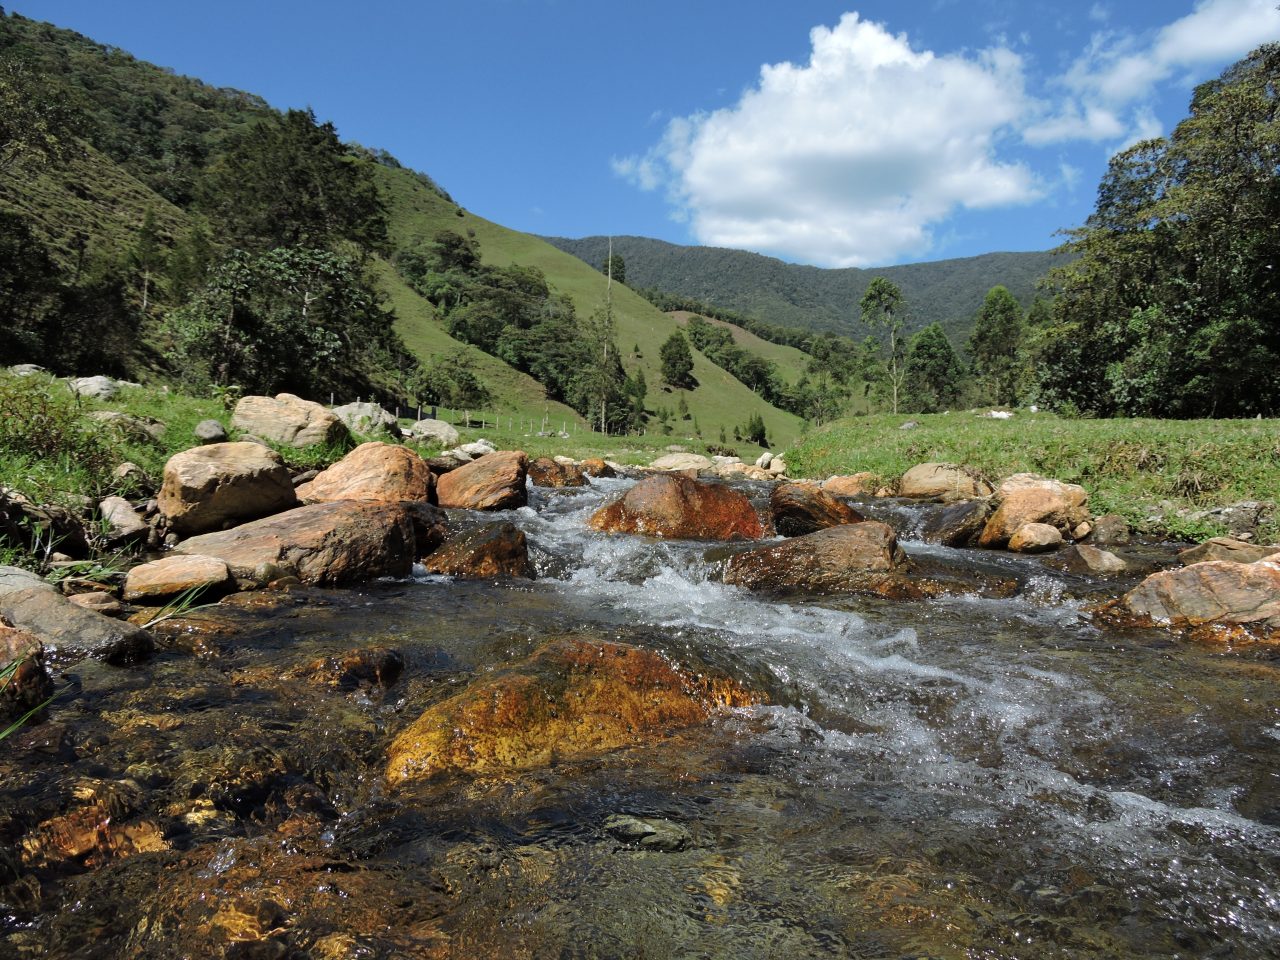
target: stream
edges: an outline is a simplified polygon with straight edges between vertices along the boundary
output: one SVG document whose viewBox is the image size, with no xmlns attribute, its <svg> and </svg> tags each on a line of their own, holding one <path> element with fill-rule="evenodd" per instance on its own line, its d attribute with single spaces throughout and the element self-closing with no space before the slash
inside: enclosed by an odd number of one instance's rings
<svg viewBox="0 0 1280 960">
<path fill-rule="evenodd" d="M 62 670 L 66 691 L 43 722 L 0 744 L 0 957 L 539 958 L 1276 958 L 1280 949 L 1280 649 L 1262 645 L 1229 649 L 1181 641 L 1166 632 L 1096 627 L 1086 608 L 1131 583 L 1059 573 L 1038 558 L 931 546 L 915 538 L 923 507 L 890 500 L 857 505 L 895 528 L 918 563 L 973 568 L 1019 585 L 1010 598 L 968 593 L 914 603 L 856 596 L 771 598 L 719 583 L 719 545 L 594 533 L 586 518 L 633 481 L 608 478 L 574 490 L 530 489 L 530 505 L 509 515 L 528 536 L 538 580 L 479 582 L 424 575 L 347 590 L 244 594 L 192 616 L 150 663 L 126 670 L 83 661 Z M 382 775 L 389 740 L 424 710 L 487 671 L 565 633 L 656 649 L 680 664 L 730 675 L 766 704 L 720 713 L 712 723 L 621 751 L 505 775 L 446 775 L 390 789 Z M 392 684 L 332 682 L 306 665 L 370 646 L 398 650 L 404 673 Z M 669 847 L 638 845 L 605 827 L 618 814 L 664 823 L 681 838 Z M 763 503 L 767 486 L 736 485 Z"/>
</svg>

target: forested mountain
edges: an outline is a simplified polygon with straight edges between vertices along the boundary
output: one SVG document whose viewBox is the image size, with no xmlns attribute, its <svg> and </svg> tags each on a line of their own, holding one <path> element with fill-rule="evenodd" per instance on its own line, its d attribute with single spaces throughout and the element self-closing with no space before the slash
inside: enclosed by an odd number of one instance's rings
<svg viewBox="0 0 1280 960">
<path fill-rule="evenodd" d="M 957 344 L 963 343 L 971 330 L 974 317 L 989 289 L 999 283 L 1009 289 L 1026 309 L 1035 298 L 1037 281 L 1064 259 L 1049 252 L 1004 253 L 872 269 L 828 269 L 795 264 L 745 251 L 710 247 L 682 246 L 644 237 L 613 237 L 613 251 L 625 260 L 628 285 L 638 289 L 655 289 L 689 297 L 772 324 L 838 333 L 859 338 L 866 333 L 859 323 L 857 306 L 873 277 L 884 276 L 899 286 L 908 306 L 907 333 L 937 322 Z M 597 267 L 607 256 L 609 239 L 602 237 L 575 239 L 547 237 L 547 241 Z"/>
</svg>

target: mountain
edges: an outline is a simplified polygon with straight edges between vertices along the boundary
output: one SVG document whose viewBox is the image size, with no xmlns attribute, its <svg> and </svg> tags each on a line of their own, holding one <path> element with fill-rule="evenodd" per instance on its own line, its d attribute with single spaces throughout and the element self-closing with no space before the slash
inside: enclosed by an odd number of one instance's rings
<svg viewBox="0 0 1280 960">
<path fill-rule="evenodd" d="M 989 288 L 998 284 L 1006 286 L 1026 309 L 1035 298 L 1037 281 L 1063 258 L 1050 252 L 984 254 L 979 256 L 872 269 L 830 269 L 794 264 L 750 252 L 713 247 L 683 246 L 645 237 L 624 236 L 612 238 L 613 252 L 624 258 L 627 281 L 633 287 L 679 294 L 776 325 L 832 332 L 860 339 L 868 332 L 859 322 L 858 305 L 871 279 L 883 275 L 901 288 L 908 306 L 908 333 L 938 321 L 956 345 L 963 344 L 972 328 L 973 318 Z M 574 238 L 546 237 L 547 242 L 595 267 L 603 263 L 608 254 L 608 237 Z"/>
</svg>

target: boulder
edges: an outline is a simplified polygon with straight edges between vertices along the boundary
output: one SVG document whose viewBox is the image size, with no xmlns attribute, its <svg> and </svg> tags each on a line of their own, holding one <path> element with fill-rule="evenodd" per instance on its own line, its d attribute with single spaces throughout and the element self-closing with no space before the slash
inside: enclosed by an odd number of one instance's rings
<svg viewBox="0 0 1280 960">
<path fill-rule="evenodd" d="M 327 502 L 340 500 L 407 501 L 433 501 L 435 479 L 425 460 L 415 452 L 403 446 L 374 441 L 362 444 L 310 481 L 296 488 L 297 497 L 304 502 Z"/>
<path fill-rule="evenodd" d="M 0 721 L 7 721 L 24 715 L 44 703 L 53 694 L 53 683 L 44 662 L 44 649 L 38 638 L 28 632 L 0 622 L 0 668 L 15 668 L 0 685 Z"/>
<path fill-rule="evenodd" d="M 759 539 L 764 533 L 758 514 L 745 495 L 724 485 L 697 481 L 684 476 L 662 474 L 646 477 L 629 490 L 619 499 L 599 509 L 590 519 L 591 528 L 610 533 L 632 533 L 665 538 L 726 540 L 735 539 Z"/>
<path fill-rule="evenodd" d="M 220 421 L 213 419 L 207 419 L 199 422 L 195 427 L 193 432 L 196 439 L 202 444 L 220 443 L 226 441 L 228 436 L 225 428 Z"/>
<path fill-rule="evenodd" d="M 989 496 L 992 492 L 991 486 L 969 469 L 953 464 L 932 462 L 917 465 L 909 469 L 899 481 L 898 492 L 900 496 L 917 499 L 937 499 L 951 501 Z"/>
<path fill-rule="evenodd" d="M 1038 553 L 1054 550 L 1063 543 L 1063 536 L 1057 528 L 1048 524 L 1031 522 L 1023 524 L 1016 529 L 1008 542 L 1007 547 L 1011 552 L 1026 553 Z"/>
<path fill-rule="evenodd" d="M 439 506 L 476 510 L 496 510 L 513 509 L 527 505 L 526 479 L 529 460 L 523 451 L 504 451 L 487 454 L 440 477 L 436 484 Z"/>
<path fill-rule="evenodd" d="M 991 503 L 984 498 L 959 501 L 939 508 L 926 515 L 921 525 L 921 537 L 927 542 L 960 548 L 973 546 L 978 540 L 992 511 Z"/>
<path fill-rule="evenodd" d="M 785 591 L 796 590 L 819 593 L 870 591 L 880 592 L 896 580 L 895 575 L 906 566 L 906 559 L 891 528 L 876 520 L 824 529 L 770 546 L 753 549 L 730 557 L 726 565 L 724 582 L 754 590 Z"/>
<path fill-rule="evenodd" d="M 117 617 L 122 615 L 125 611 L 124 605 L 110 593 L 100 590 L 94 590 L 89 592 L 68 595 L 68 600 L 74 604 L 108 617 Z"/>
<path fill-rule="evenodd" d="M 758 457 L 754 463 L 756 467 L 767 470 L 770 466 L 773 459 L 773 453 L 766 451 Z"/>
<path fill-rule="evenodd" d="M 1128 522 L 1121 516 L 1113 514 L 1108 514 L 1097 519 L 1094 523 L 1090 538 L 1092 543 L 1097 546 L 1120 545 L 1130 543 L 1130 530 Z"/>
<path fill-rule="evenodd" d="M 320 404 L 286 393 L 281 393 L 274 398 L 263 396 L 247 396 L 238 401 L 230 424 L 235 428 L 273 442 L 300 448 L 320 444 L 340 442 L 349 436 L 347 428 L 337 416 Z"/>
<path fill-rule="evenodd" d="M 766 469 L 771 476 L 776 478 L 787 475 L 788 466 L 781 457 L 776 456 L 771 459 L 769 466 Z"/>
<path fill-rule="evenodd" d="M 1128 570 L 1128 565 L 1123 559 L 1108 551 L 1087 544 L 1076 544 L 1069 546 L 1053 559 L 1054 566 L 1072 573 L 1087 575 L 1112 575 L 1124 573 Z"/>
<path fill-rule="evenodd" d="M 528 469 L 529 480 L 536 486 L 554 488 L 583 486 L 587 484 L 586 475 L 582 468 L 571 463 L 565 464 L 546 457 L 540 457 L 530 462 Z"/>
<path fill-rule="evenodd" d="M 1230 537 L 1215 537 L 1194 547 L 1181 551 L 1178 555 L 1178 559 L 1184 566 L 1209 560 L 1227 561 L 1238 563 L 1252 563 L 1270 556 L 1280 553 L 1280 546 L 1253 545 Z"/>
<path fill-rule="evenodd" d="M 199 591 L 201 599 L 205 600 L 235 589 L 235 583 L 227 564 L 219 558 L 199 555 L 173 555 L 134 567 L 127 573 L 123 595 L 125 601 L 132 603 L 162 603 L 192 591 Z"/>
<path fill-rule="evenodd" d="M 1251 636 L 1271 641 L 1280 641 L 1280 560 L 1265 559 L 1247 564 L 1224 561 L 1206 561 L 1149 575 L 1142 583 L 1103 609 L 1104 617 L 1183 629 L 1209 626 L 1227 628 L 1222 635 L 1232 637 L 1236 627 Z"/>
<path fill-rule="evenodd" d="M 402 435 L 397 418 L 378 404 L 369 402 L 354 402 L 333 408 L 332 412 L 351 432 L 367 436 L 383 434 L 397 439 Z"/>
<path fill-rule="evenodd" d="M 473 458 L 479 458 L 498 451 L 497 448 L 489 441 L 482 438 L 475 441 L 460 446 L 460 450 Z"/>
<path fill-rule="evenodd" d="M 418 440 L 443 447 L 450 447 L 456 445 L 460 438 L 457 430 L 445 421 L 434 419 L 423 419 L 415 422 L 409 429 L 410 435 Z"/>
<path fill-rule="evenodd" d="M 565 637 L 548 642 L 524 659 L 497 668 L 447 699 L 434 704 L 392 741 L 385 774 L 392 784 L 448 772 L 491 774 L 521 771 L 652 742 L 672 732 L 706 723 L 718 708 L 750 705 L 757 699 L 732 680 L 684 670 L 654 651 L 616 643 Z"/>
<path fill-rule="evenodd" d="M 104 401 L 112 400 L 119 391 L 120 385 L 110 377 L 99 375 L 69 380 L 68 385 L 72 392 L 78 395 Z"/>
<path fill-rule="evenodd" d="M 157 505 L 177 534 L 186 535 L 219 529 L 227 524 L 261 517 L 296 505 L 297 500 L 288 472 L 276 451 L 250 442 L 232 442 L 196 447 L 174 455 L 166 464 Z"/>
<path fill-rule="evenodd" d="M 147 541 L 151 528 L 145 520 L 128 501 L 121 497 L 111 496 L 100 501 L 98 509 L 106 528 L 105 539 L 108 544 L 134 544 Z"/>
<path fill-rule="evenodd" d="M 294 576 L 307 585 L 340 585 L 386 576 L 401 577 L 410 573 L 415 543 L 413 515 L 409 505 L 368 501 L 341 501 L 308 505 L 224 531 L 194 537 L 176 546 L 176 554 L 211 556 L 225 561 L 234 577 L 262 585 L 285 576 Z"/>
<path fill-rule="evenodd" d="M 9 372 L 15 376 L 24 377 L 47 372 L 45 367 L 40 365 L 31 363 L 23 363 L 12 366 L 8 368 Z"/>
<path fill-rule="evenodd" d="M 429 573 L 441 574 L 470 579 L 484 579 L 498 577 L 518 577 L 533 579 L 535 575 L 528 553 L 526 535 L 510 522 L 499 522 L 478 527 L 443 545 L 422 562 Z"/>
<path fill-rule="evenodd" d="M 53 586 L 37 576 L 19 568 L 0 566 L 0 616 L 10 624 L 35 636 L 42 642 L 46 651 L 57 659 L 68 662 L 90 657 L 114 664 L 138 662 L 150 656 L 154 647 L 153 639 L 145 630 L 107 617 L 72 603 Z"/>
<path fill-rule="evenodd" d="M 775 529 L 779 535 L 790 537 L 799 536 L 832 526 L 861 522 L 867 519 L 853 509 L 818 487 L 794 483 L 783 483 L 774 488 L 770 497 L 770 505 Z"/>
<path fill-rule="evenodd" d="M 598 478 L 612 478 L 617 475 L 615 470 L 604 460 L 600 458 L 587 458 L 582 461 L 580 466 L 584 474 L 589 477 Z"/>
<path fill-rule="evenodd" d="M 677 452 L 665 455 L 654 460 L 650 465 L 650 469 L 658 471 L 679 471 L 688 470 L 701 471 L 712 467 L 712 462 L 709 458 L 697 454 Z"/>
<path fill-rule="evenodd" d="M 408 510 L 414 534 L 414 558 L 421 558 L 438 549 L 449 537 L 450 529 L 445 511 L 434 505 L 421 501 L 404 501 L 400 504 Z"/>
<path fill-rule="evenodd" d="M 822 483 L 822 487 L 827 493 L 837 497 L 857 497 L 874 495 L 875 490 L 880 486 L 877 476 L 870 472 L 864 471 L 849 475 L 832 476 Z"/>
<path fill-rule="evenodd" d="M 1025 523 L 1044 523 L 1054 526 L 1065 536 L 1089 518 L 1087 507 L 1087 493 L 1081 486 L 1044 478 L 1033 474 L 1018 474 L 1003 480 L 995 494 L 996 509 L 988 521 L 979 540 L 979 546 L 986 548 L 1000 548 L 1006 546 L 1016 530 Z"/>
</svg>

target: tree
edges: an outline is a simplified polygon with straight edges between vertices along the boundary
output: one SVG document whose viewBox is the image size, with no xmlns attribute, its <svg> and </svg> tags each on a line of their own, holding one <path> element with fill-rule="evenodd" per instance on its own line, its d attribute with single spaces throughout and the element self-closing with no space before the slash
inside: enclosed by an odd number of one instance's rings
<svg viewBox="0 0 1280 960">
<path fill-rule="evenodd" d="M 76 137 L 80 130 L 79 118 L 66 96 L 21 60 L 11 55 L 0 57 L 0 175 L 16 171 L 20 165 L 38 158 L 63 162 L 80 151 Z"/>
<path fill-rule="evenodd" d="M 415 393 L 424 401 L 454 408 L 483 407 L 491 402 L 492 396 L 478 374 L 474 358 L 465 350 L 459 349 L 447 354 L 437 354 L 430 360 L 414 383 Z"/>
<path fill-rule="evenodd" d="M 146 212 L 129 257 L 131 267 L 140 277 L 141 314 L 146 315 L 149 303 L 153 274 L 161 258 L 161 247 L 158 227 L 153 209 L 149 207 Z"/>
<path fill-rule="evenodd" d="M 693 357 L 687 341 L 681 331 L 675 330 L 663 344 L 660 350 L 661 371 L 664 382 L 673 387 L 684 388 L 692 386 Z"/>
<path fill-rule="evenodd" d="M 908 402 L 919 412 L 932 412 L 953 406 L 959 396 L 965 369 L 941 326 L 934 322 L 912 337 L 907 350 L 905 364 L 905 385 Z"/>
<path fill-rule="evenodd" d="M 1019 367 L 1019 353 L 1024 331 L 1024 319 L 1020 304 L 1003 285 L 997 285 L 988 292 L 976 317 L 975 326 L 968 345 L 976 373 L 982 378 L 991 397 L 998 404 L 1016 404 Z"/>
<path fill-rule="evenodd" d="M 625 262 L 623 258 L 620 254 L 614 253 L 607 256 L 601 267 L 601 272 L 609 276 L 613 282 L 624 284 L 626 283 L 626 271 Z"/>
<path fill-rule="evenodd" d="M 903 377 L 900 370 L 898 334 L 903 324 L 902 310 L 904 302 L 900 289 L 886 278 L 876 277 L 871 282 L 860 303 L 861 321 L 872 327 L 883 327 L 889 331 L 889 368 L 888 375 L 892 398 L 892 411 L 895 415 L 898 411 L 899 392 Z"/>
</svg>

